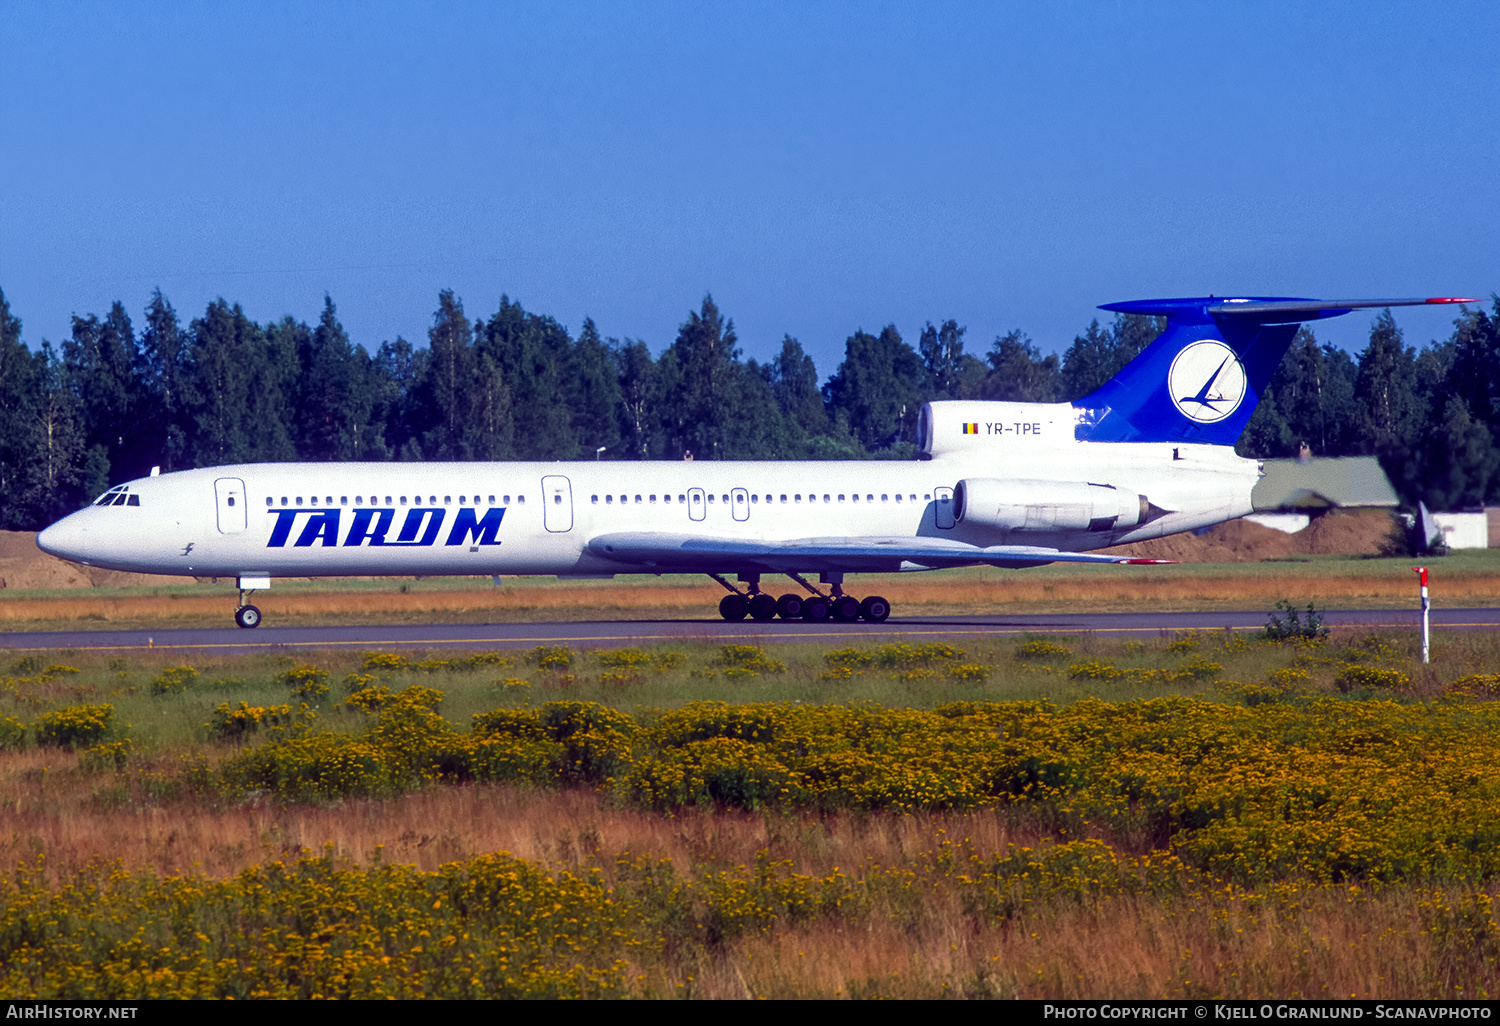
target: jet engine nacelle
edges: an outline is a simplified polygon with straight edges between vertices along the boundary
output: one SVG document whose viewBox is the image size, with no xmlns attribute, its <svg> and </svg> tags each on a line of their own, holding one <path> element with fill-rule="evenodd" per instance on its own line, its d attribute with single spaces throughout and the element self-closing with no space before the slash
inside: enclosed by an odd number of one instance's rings
<svg viewBox="0 0 1500 1026">
<path fill-rule="evenodd" d="M 958 482 L 954 491 L 954 515 L 957 522 L 999 530 L 1048 531 L 1107 531 L 1132 527 L 1145 523 L 1152 517 L 1153 507 L 1145 496 L 1109 485 L 1078 482 L 1034 480 L 966 479 Z"/>
</svg>

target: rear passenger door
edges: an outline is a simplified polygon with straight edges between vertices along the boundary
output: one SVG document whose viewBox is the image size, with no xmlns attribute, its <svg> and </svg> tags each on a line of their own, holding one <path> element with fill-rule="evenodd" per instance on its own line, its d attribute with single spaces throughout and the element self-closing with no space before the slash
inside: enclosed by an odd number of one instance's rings
<svg viewBox="0 0 1500 1026">
<path fill-rule="evenodd" d="M 953 488 L 945 486 L 939 486 L 934 489 L 934 518 L 935 526 L 940 529 L 953 529 L 955 525 L 955 516 L 953 496 Z"/>
</svg>

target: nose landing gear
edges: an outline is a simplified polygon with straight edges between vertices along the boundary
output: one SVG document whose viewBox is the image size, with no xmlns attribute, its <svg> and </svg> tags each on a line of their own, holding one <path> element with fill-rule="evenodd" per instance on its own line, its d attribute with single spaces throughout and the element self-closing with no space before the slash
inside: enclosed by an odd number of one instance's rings
<svg viewBox="0 0 1500 1026">
<path fill-rule="evenodd" d="M 259 626 L 262 619 L 261 611 L 255 606 L 247 601 L 247 596 L 251 594 L 255 588 L 247 585 L 258 585 L 263 588 L 269 586 L 269 577 L 261 578 L 252 578 L 242 577 L 238 579 L 239 589 L 239 598 L 238 605 L 234 613 L 234 620 L 239 627 L 249 629 Z"/>
</svg>

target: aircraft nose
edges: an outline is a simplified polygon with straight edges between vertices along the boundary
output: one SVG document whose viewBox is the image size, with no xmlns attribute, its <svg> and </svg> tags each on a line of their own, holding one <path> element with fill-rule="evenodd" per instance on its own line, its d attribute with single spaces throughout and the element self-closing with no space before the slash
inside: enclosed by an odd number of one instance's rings
<svg viewBox="0 0 1500 1026">
<path fill-rule="evenodd" d="M 76 562 L 82 558 L 85 533 L 84 528 L 77 514 L 73 514 L 46 528 L 38 534 L 36 541 L 41 550 L 51 555 Z"/>
</svg>

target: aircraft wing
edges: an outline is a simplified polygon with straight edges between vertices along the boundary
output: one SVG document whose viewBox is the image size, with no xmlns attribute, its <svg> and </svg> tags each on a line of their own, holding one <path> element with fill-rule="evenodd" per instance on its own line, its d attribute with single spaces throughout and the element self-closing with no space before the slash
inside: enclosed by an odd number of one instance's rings
<svg viewBox="0 0 1500 1026">
<path fill-rule="evenodd" d="M 592 538 L 587 547 L 593 555 L 648 571 L 743 572 L 780 573 L 822 571 L 863 572 L 892 572 L 904 569 L 939 568 L 976 565 L 1023 567 L 1059 562 L 1126 564 L 1158 564 L 1172 561 L 1064 551 L 1052 548 L 1018 545 L 976 546 L 948 539 L 921 537 L 812 538 L 780 541 L 717 538 L 666 533 L 610 533 Z"/>
</svg>

